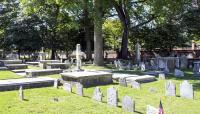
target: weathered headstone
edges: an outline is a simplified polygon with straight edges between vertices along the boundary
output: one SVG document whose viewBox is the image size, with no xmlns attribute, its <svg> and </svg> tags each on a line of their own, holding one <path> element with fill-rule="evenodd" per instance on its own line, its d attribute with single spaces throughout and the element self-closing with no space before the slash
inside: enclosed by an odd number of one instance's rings
<svg viewBox="0 0 200 114">
<path fill-rule="evenodd" d="M 57 88 L 58 88 L 58 79 L 55 79 L 54 82 L 54 87 Z"/>
<path fill-rule="evenodd" d="M 132 81 L 131 83 L 131 87 L 136 89 L 140 89 L 141 88 L 141 84 L 135 81 Z"/>
<path fill-rule="evenodd" d="M 0 61 L 0 67 L 4 67 L 5 66 L 4 62 Z"/>
<path fill-rule="evenodd" d="M 96 87 L 93 94 L 93 99 L 99 102 L 103 101 L 102 100 L 102 95 L 101 91 L 99 87 Z"/>
<path fill-rule="evenodd" d="M 141 60 L 141 54 L 140 50 L 141 52 L 141 47 L 139 43 L 137 43 L 135 47 L 136 57 L 136 63 L 139 64 Z"/>
<path fill-rule="evenodd" d="M 124 111 L 133 112 L 135 111 L 135 104 L 131 97 L 127 96 L 124 96 L 122 99 L 122 108 Z"/>
<path fill-rule="evenodd" d="M 23 86 L 20 86 L 19 89 L 19 98 L 20 100 L 24 100 L 24 97 Z"/>
<path fill-rule="evenodd" d="M 176 85 L 171 81 L 167 81 L 169 82 L 166 82 L 165 88 L 166 92 L 166 96 L 176 96 Z"/>
<path fill-rule="evenodd" d="M 72 85 L 69 83 L 64 83 L 63 85 L 63 89 L 66 91 L 70 92 L 71 94 L 72 90 Z"/>
<path fill-rule="evenodd" d="M 127 87 L 127 85 L 126 78 L 119 78 L 119 84 L 120 86 Z"/>
<path fill-rule="evenodd" d="M 82 67 L 81 62 L 81 48 L 80 44 L 77 44 L 76 47 L 76 66 L 78 71 L 81 70 L 81 65 Z"/>
<path fill-rule="evenodd" d="M 194 66 L 193 70 L 194 76 L 200 76 L 200 61 L 195 62 L 194 63 L 193 62 Z"/>
<path fill-rule="evenodd" d="M 184 72 L 180 70 L 176 69 L 175 68 L 174 75 L 177 77 L 184 77 Z"/>
<path fill-rule="evenodd" d="M 159 73 L 159 79 L 161 80 L 165 80 L 165 74 L 163 73 Z"/>
<path fill-rule="evenodd" d="M 118 91 L 113 87 L 111 87 L 107 89 L 107 103 L 108 105 L 117 107 L 118 105 L 118 100 L 117 102 L 118 96 Z"/>
<path fill-rule="evenodd" d="M 193 99 L 194 97 L 193 85 L 191 84 L 187 81 L 183 81 L 180 85 L 180 96 L 184 98 Z"/>
<path fill-rule="evenodd" d="M 76 90 L 77 94 L 77 95 L 82 96 L 84 96 L 83 91 L 83 85 L 79 83 L 76 84 L 76 88 L 77 92 Z"/>
<path fill-rule="evenodd" d="M 146 114 L 160 114 L 158 112 L 160 111 L 156 108 L 152 106 L 148 105 L 147 106 L 147 110 Z"/>
<path fill-rule="evenodd" d="M 141 71 L 145 71 L 145 65 L 142 61 L 141 66 Z"/>
</svg>

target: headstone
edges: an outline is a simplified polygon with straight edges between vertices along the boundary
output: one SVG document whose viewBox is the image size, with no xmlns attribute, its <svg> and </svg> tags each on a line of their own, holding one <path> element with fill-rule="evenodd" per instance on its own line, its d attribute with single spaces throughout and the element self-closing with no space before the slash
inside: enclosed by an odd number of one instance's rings
<svg viewBox="0 0 200 114">
<path fill-rule="evenodd" d="M 145 71 L 145 65 L 142 61 L 141 66 L 141 71 Z"/>
<path fill-rule="evenodd" d="M 147 110 L 146 114 L 160 114 L 158 112 L 160 111 L 156 108 L 152 106 L 148 105 L 147 106 Z"/>
<path fill-rule="evenodd" d="M 194 66 L 193 70 L 194 76 L 200 76 L 200 61 L 196 61 L 198 62 L 193 62 Z"/>
<path fill-rule="evenodd" d="M 141 88 L 141 84 L 135 81 L 132 81 L 131 83 L 131 87 L 136 89 L 140 89 Z"/>
<path fill-rule="evenodd" d="M 165 88 L 166 92 L 166 96 L 176 96 L 176 85 L 171 81 L 167 81 L 169 82 L 166 82 Z"/>
<path fill-rule="evenodd" d="M 58 79 L 55 79 L 54 82 L 54 87 L 57 88 L 58 88 Z"/>
<path fill-rule="evenodd" d="M 111 87 L 107 89 L 107 103 L 108 105 L 117 107 L 118 105 L 118 100 L 117 102 L 118 96 L 118 91 L 113 87 Z"/>
<path fill-rule="evenodd" d="M 122 109 L 125 111 L 130 112 L 134 112 L 135 110 L 135 104 L 131 97 L 127 96 L 124 96 L 122 99 Z"/>
<path fill-rule="evenodd" d="M 23 86 L 20 86 L 19 91 L 19 99 L 23 101 L 24 99 L 24 97 Z"/>
<path fill-rule="evenodd" d="M 184 72 L 180 70 L 176 69 L 175 69 L 174 73 L 175 77 L 184 77 Z"/>
<path fill-rule="evenodd" d="M 159 69 L 164 69 L 166 65 L 165 64 L 163 60 L 159 59 L 158 61 L 158 65 Z"/>
<path fill-rule="evenodd" d="M 4 62 L 0 61 L 0 67 L 5 67 L 5 66 Z"/>
<path fill-rule="evenodd" d="M 159 79 L 161 80 L 165 80 L 165 74 L 163 73 L 159 73 Z"/>
<path fill-rule="evenodd" d="M 180 85 L 180 96 L 184 98 L 193 99 L 194 97 L 193 85 L 191 83 L 190 85 L 188 81 L 183 81 Z"/>
<path fill-rule="evenodd" d="M 76 90 L 77 94 L 77 95 L 81 96 L 85 96 L 83 94 L 83 85 L 79 83 L 76 84 L 76 88 L 77 92 Z"/>
<path fill-rule="evenodd" d="M 102 100 L 102 95 L 101 91 L 99 87 L 96 87 L 93 94 L 93 99 L 99 102 L 103 101 Z"/>
<path fill-rule="evenodd" d="M 119 78 L 119 84 L 120 86 L 127 87 L 127 85 L 126 78 Z"/>
<path fill-rule="evenodd" d="M 139 64 L 141 60 L 141 54 L 140 50 L 141 52 L 141 47 L 139 43 L 137 43 L 135 47 L 136 55 L 136 63 Z"/>
<path fill-rule="evenodd" d="M 72 87 L 70 83 L 65 83 L 63 84 L 63 88 L 66 92 L 67 91 L 71 93 L 72 91 Z"/>
<path fill-rule="evenodd" d="M 76 47 L 76 66 L 78 71 L 81 70 L 81 48 L 80 44 L 77 44 Z"/>
</svg>

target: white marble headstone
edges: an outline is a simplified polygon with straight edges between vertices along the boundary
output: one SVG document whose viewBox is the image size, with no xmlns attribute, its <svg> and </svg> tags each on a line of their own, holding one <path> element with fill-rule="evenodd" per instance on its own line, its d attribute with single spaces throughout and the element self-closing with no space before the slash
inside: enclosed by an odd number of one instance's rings
<svg viewBox="0 0 200 114">
<path fill-rule="evenodd" d="M 165 85 L 166 95 L 167 96 L 176 96 L 176 85 L 171 81 L 167 81 Z"/>
<path fill-rule="evenodd" d="M 102 100 L 102 95 L 101 91 L 99 87 L 96 87 L 93 93 L 93 99 L 99 102 L 103 101 Z"/>
<path fill-rule="evenodd" d="M 118 105 L 118 91 L 113 87 L 111 87 L 107 89 L 107 103 L 108 105 L 117 107 Z"/>
<path fill-rule="evenodd" d="M 134 102 L 131 97 L 127 96 L 124 96 L 122 99 L 122 108 L 124 111 L 133 112 L 135 111 L 135 106 Z"/>
<path fill-rule="evenodd" d="M 189 82 L 185 80 L 186 81 L 183 81 L 180 85 L 180 96 L 184 98 L 193 99 L 194 97 L 193 85 L 189 83 Z"/>
</svg>

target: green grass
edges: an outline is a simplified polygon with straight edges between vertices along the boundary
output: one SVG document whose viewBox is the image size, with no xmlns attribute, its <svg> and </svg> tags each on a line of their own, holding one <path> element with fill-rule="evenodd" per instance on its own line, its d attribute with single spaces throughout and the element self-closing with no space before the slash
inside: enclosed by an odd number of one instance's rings
<svg viewBox="0 0 200 114">
<path fill-rule="evenodd" d="M 22 78 L 22 76 L 17 75 L 14 73 L 10 71 L 0 71 L 0 80 L 7 79 L 11 79 Z"/>
</svg>

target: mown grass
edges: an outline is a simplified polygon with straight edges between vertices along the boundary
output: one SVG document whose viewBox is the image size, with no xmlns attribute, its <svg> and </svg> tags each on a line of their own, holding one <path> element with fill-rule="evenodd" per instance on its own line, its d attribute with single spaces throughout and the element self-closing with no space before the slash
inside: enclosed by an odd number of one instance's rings
<svg viewBox="0 0 200 114">
<path fill-rule="evenodd" d="M 17 75 L 14 73 L 10 71 L 0 71 L 0 80 L 11 79 L 23 78 L 22 77 L 22 76 Z"/>
</svg>

